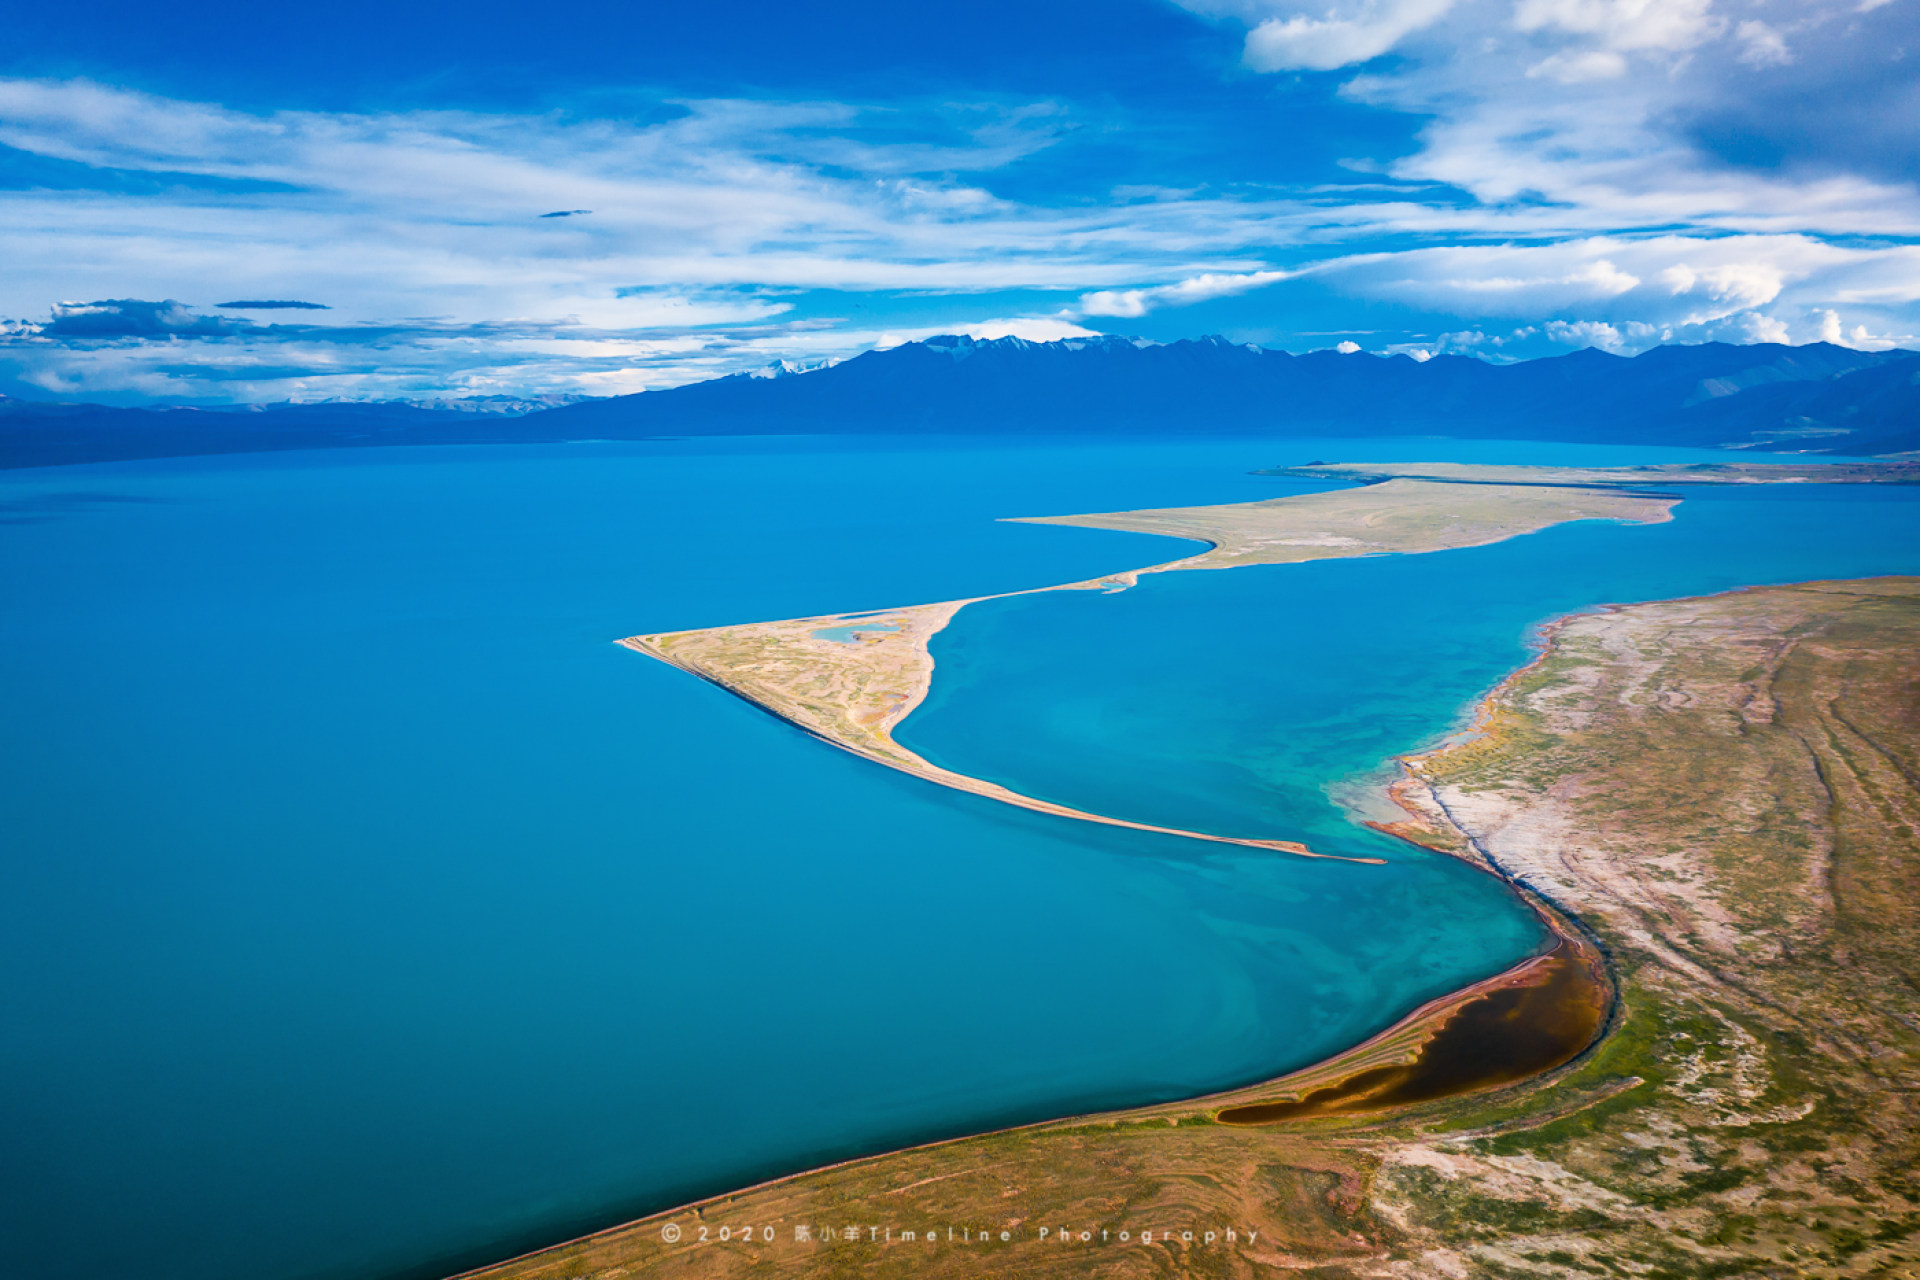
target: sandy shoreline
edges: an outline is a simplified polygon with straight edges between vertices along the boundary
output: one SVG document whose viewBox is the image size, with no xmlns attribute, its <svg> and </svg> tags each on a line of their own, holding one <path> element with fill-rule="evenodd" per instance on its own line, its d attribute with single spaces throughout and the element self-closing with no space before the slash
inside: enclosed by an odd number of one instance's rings
<svg viewBox="0 0 1920 1280">
<path fill-rule="evenodd" d="M 550 1252 L 653 1234 L 662 1222 L 690 1216 L 701 1218 L 722 1214 L 736 1201 L 828 1173 L 861 1168 L 910 1153 L 935 1151 L 985 1138 L 1080 1128 L 1091 1125 L 1136 1125 L 1158 1121 L 1173 1125 L 1212 1118 L 1230 1108 L 1295 1099 L 1371 1070 L 1410 1064 L 1451 1019 L 1479 998 L 1530 982 L 1550 959 L 1567 947 L 1579 948 L 1584 959 L 1592 950 L 1576 932 L 1569 936 L 1554 927 L 1555 945 L 1505 970 L 1424 1003 L 1383 1030 L 1326 1059 L 1266 1081 L 1193 1098 L 1135 1108 L 1076 1115 L 982 1131 L 877 1152 L 798 1171 L 710 1196 L 450 1276 L 446 1280 L 479 1280 Z M 1617 998 L 1611 985 L 1607 985 L 1609 1018 Z M 1601 972 L 1605 964 L 1595 954 L 1590 962 Z"/>
<path fill-rule="evenodd" d="M 1602 942 L 1549 899 L 1485 859 L 1419 836 L 1430 830 L 1396 790 L 1413 779 L 1407 775 L 1386 788 L 1388 797 L 1409 816 L 1410 822 L 1367 824 L 1427 850 L 1458 858 L 1506 883 L 1543 923 L 1552 941 L 1545 949 L 1501 971 L 1419 1005 L 1364 1040 L 1312 1064 L 1263 1081 L 1167 1103 L 1061 1117 L 891 1149 L 794 1172 L 650 1214 L 645 1217 L 459 1274 L 448 1280 L 477 1280 L 555 1250 L 652 1235 L 660 1223 L 673 1219 L 721 1214 L 734 1202 L 827 1173 L 856 1169 L 909 1153 L 934 1151 L 985 1138 L 1101 1126 L 1220 1121 L 1222 1111 L 1299 1100 L 1367 1073 L 1412 1066 L 1446 1026 L 1476 1002 L 1499 993 L 1537 983 L 1547 965 L 1567 957 L 1584 970 L 1604 1008 L 1593 1035 L 1575 1052 L 1535 1078 L 1564 1072 L 1602 1043 L 1618 1019 L 1619 994 Z M 1538 662 L 1538 657 L 1476 701 L 1474 723 L 1479 733 L 1501 691 Z M 1541 628 L 1544 655 L 1554 627 L 1580 615 L 1572 613 Z M 1448 749 L 1444 746 L 1401 761 L 1422 759 Z M 845 750 L 875 758 L 844 743 L 823 739 Z M 649 653 L 631 640 L 620 642 Z M 1261 1128 L 1260 1122 L 1233 1127 Z M 700 678 L 722 683 L 696 670 Z M 674 665 L 672 658 L 650 654 Z"/>
<path fill-rule="evenodd" d="M 631 637 L 617 643 L 685 670 L 746 700 L 825 743 L 871 761 L 930 782 L 1036 812 L 1098 824 L 1189 839 L 1264 849 L 1298 856 L 1384 866 L 1384 858 L 1319 853 L 1300 842 L 1278 839 L 1227 836 L 1155 825 L 1085 811 L 1025 795 L 990 782 L 940 768 L 888 740 L 895 750 L 883 753 L 864 744 L 824 733 L 733 684 L 726 677 L 683 663 L 648 642 L 646 637 Z M 931 678 L 921 681 L 922 698 Z"/>
<path fill-rule="evenodd" d="M 1303 856 L 1377 865 L 1384 859 L 1320 853 L 1296 839 L 1221 835 L 1128 820 L 1045 800 L 935 765 L 895 741 L 891 731 L 927 698 L 934 672 L 930 642 L 964 607 L 985 601 L 1061 591 L 1125 591 L 1149 574 L 1389 554 L 1410 554 L 1494 543 L 1570 520 L 1605 519 L 1654 524 L 1671 519 L 1672 496 L 1514 485 L 1471 486 L 1398 477 L 1360 488 L 1292 496 L 1252 503 L 1047 517 L 1016 517 L 1017 521 L 1153 533 L 1202 543 L 1206 549 L 1173 560 L 1058 585 L 895 608 L 626 637 L 618 643 L 725 688 L 831 745 L 921 779 L 1028 810 L 1103 825 Z M 882 618 L 891 629 L 853 642 L 821 638 L 819 633 Z"/>
<path fill-rule="evenodd" d="M 1326 1059 L 1266 1081 L 1197 1097 L 1143 1107 L 1076 1115 L 982 1131 L 872 1153 L 798 1171 L 669 1208 L 647 1216 L 450 1276 L 446 1280 L 476 1280 L 554 1250 L 635 1235 L 651 1235 L 658 1223 L 673 1219 L 722 1212 L 733 1201 L 834 1171 L 855 1169 L 908 1153 L 933 1151 L 994 1136 L 1038 1133 L 1100 1124 L 1117 1125 L 1162 1121 L 1175 1125 L 1195 1119 L 1194 1112 L 1216 1112 L 1239 1106 L 1285 1100 L 1328 1087 L 1361 1072 L 1409 1062 L 1465 1006 L 1486 995 L 1527 983 L 1562 947 L 1583 945 L 1555 932 L 1556 945 L 1505 970 L 1420 1005 L 1387 1028 Z"/>
<path fill-rule="evenodd" d="M 662 1226 L 867 1220 L 1028 1228 L 995 1262 L 1061 1280 L 1118 1264 L 1031 1241 L 1034 1226 L 1258 1224 L 1263 1242 L 1246 1263 L 1339 1276 L 1461 1277 L 1520 1258 L 1649 1259 L 1673 1275 L 1706 1261 L 1719 1273 L 1860 1276 L 1903 1258 L 1899 1233 L 1871 1233 L 1906 1211 L 1913 1091 L 1897 1088 L 1911 1005 L 1911 926 L 1915 829 L 1911 655 L 1920 643 L 1920 578 L 1893 577 L 1754 588 L 1568 613 L 1537 630 L 1540 652 L 1475 701 L 1470 727 L 1405 758 L 1388 794 L 1405 817 L 1377 828 L 1499 875 L 1546 923 L 1556 945 L 1511 968 L 1420 1006 L 1361 1043 L 1284 1077 L 1190 1100 L 1054 1120 L 878 1153 L 718 1195 L 472 1273 L 529 1280 L 633 1274 L 750 1276 L 772 1266 L 823 1280 L 853 1264 L 878 1276 L 920 1275 L 929 1254 L 827 1250 L 784 1259 L 746 1239 L 718 1249 L 681 1243 Z M 1393 1077 L 1453 1027 L 1479 1034 L 1471 1008 L 1511 1009 L 1570 958 L 1585 975 L 1599 1015 L 1587 1046 L 1551 1067 L 1372 1109 L 1383 1089 L 1338 1090 L 1358 1076 Z M 944 1245 L 931 1275 L 963 1280 L 979 1262 Z M 1241 1124 L 1222 1112 L 1278 1104 L 1277 1123 Z M 1183 1275 L 1184 1249 L 1149 1255 Z M 1514 774 L 1518 760 L 1539 761 L 1545 779 Z M 1750 807 L 1754 822 L 1729 830 L 1725 815 Z"/>
<path fill-rule="evenodd" d="M 1386 789 L 1387 796 L 1410 820 L 1366 825 L 1430 851 L 1458 857 L 1505 882 L 1540 919 L 1553 941 L 1545 950 L 1493 975 L 1427 1001 L 1367 1038 L 1316 1063 L 1252 1084 L 1164 1104 L 1063 1117 L 878 1152 L 769 1179 L 467 1272 L 451 1280 L 484 1276 L 549 1251 L 646 1232 L 660 1220 L 723 1209 L 732 1201 L 832 1171 L 856 1168 L 909 1152 L 931 1151 L 986 1137 L 1081 1127 L 1212 1118 L 1231 1109 L 1297 1100 L 1370 1072 L 1416 1064 L 1426 1048 L 1462 1010 L 1491 995 L 1533 983 L 1556 957 L 1571 956 L 1586 972 L 1605 1005 L 1602 1021 L 1579 1051 L 1544 1074 L 1562 1070 L 1602 1040 L 1617 1016 L 1617 991 L 1599 940 L 1550 901 L 1488 860 L 1433 842 L 1418 810 L 1408 806 L 1398 789 L 1411 781 L 1411 763 L 1435 752 L 1399 759 L 1407 774 Z M 784 625 L 815 631 L 866 619 L 894 620 L 918 612 L 923 623 L 900 636 L 924 655 L 910 682 L 871 728 L 892 750 L 876 750 L 848 734 L 831 732 L 783 709 L 752 685 L 705 663 L 684 660 L 670 650 L 674 637 L 700 633 L 659 633 L 623 638 L 617 643 L 710 682 L 829 745 L 930 782 L 1044 813 L 1125 828 L 1378 866 L 1386 860 L 1321 854 L 1298 842 L 1229 837 L 1139 823 L 1073 809 L 940 768 L 893 743 L 889 730 L 926 699 L 934 668 L 925 645 L 965 606 L 987 600 L 1064 590 L 1123 590 L 1135 585 L 1142 574 L 1258 562 L 1241 546 L 1215 564 L 1227 539 L 1192 529 L 1177 535 L 1206 543 L 1208 550 L 1167 562 L 1066 584 L 930 604 L 788 620 Z M 1092 517 L 1035 517 L 1026 520 L 1175 533 L 1156 524 L 1126 523 L 1124 518 L 1154 512 Z M 1484 731 L 1496 698 L 1531 662 L 1477 701 L 1471 730 L 1450 736 L 1449 742 Z M 1291 549 L 1282 562 L 1386 551 L 1310 544 Z M 1672 498 L 1646 498 L 1646 506 L 1630 518 L 1651 523 L 1671 520 Z M 1540 628 L 1538 663 L 1563 617 Z M 1534 530 L 1520 527 L 1472 543 L 1500 541 Z"/>
</svg>

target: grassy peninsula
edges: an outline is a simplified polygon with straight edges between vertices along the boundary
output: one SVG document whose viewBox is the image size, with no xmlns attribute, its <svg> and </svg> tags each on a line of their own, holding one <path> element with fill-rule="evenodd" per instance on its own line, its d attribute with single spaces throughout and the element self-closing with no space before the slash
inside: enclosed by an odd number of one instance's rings
<svg viewBox="0 0 1920 1280">
<path fill-rule="evenodd" d="M 1530 1079 L 1382 1109 L 1299 1106 L 1266 1123 L 1227 1123 L 1254 1106 L 1329 1098 L 1366 1072 L 1415 1064 L 1474 1003 L 1540 983 L 1538 962 L 1421 1012 L 1369 1044 L 1295 1076 L 1229 1096 L 1042 1125 L 874 1157 L 706 1201 L 487 1270 L 499 1280 L 632 1276 L 1119 1276 L 1520 1277 L 1899 1276 L 1920 1265 L 1920 578 L 1772 587 L 1573 616 L 1550 628 L 1542 655 L 1485 699 L 1477 733 L 1404 761 L 1399 832 L 1513 878 L 1596 964 L 1606 1032 L 1588 1052 Z M 823 1241 L 819 1227 L 862 1229 Z"/>
</svg>

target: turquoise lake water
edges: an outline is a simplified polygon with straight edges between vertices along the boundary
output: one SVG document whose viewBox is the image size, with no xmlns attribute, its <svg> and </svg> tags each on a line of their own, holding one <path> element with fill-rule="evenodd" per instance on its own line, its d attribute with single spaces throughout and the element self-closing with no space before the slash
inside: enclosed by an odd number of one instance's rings
<svg viewBox="0 0 1920 1280">
<path fill-rule="evenodd" d="M 1760 580 L 1914 569 L 1915 503 L 1885 490 L 1689 498 L 1674 526 L 1580 526 L 1473 552 L 1154 578 L 1120 596 L 1055 595 L 969 608 L 941 639 L 935 697 L 908 722 L 917 746 L 1010 784 L 1109 812 L 1388 852 L 1386 868 L 1317 862 L 1054 819 L 942 789 L 829 749 L 717 689 L 611 644 L 630 633 L 889 607 L 1071 581 L 1164 559 L 1183 544 L 1094 530 L 994 523 L 994 517 L 1249 500 L 1315 487 L 1245 472 L 1309 458 L 1614 462 L 1711 458 L 1714 454 L 1420 441 L 1068 445 L 749 440 L 618 445 L 385 450 L 153 462 L 0 473 L 0 813 L 0 1252 L 13 1272 L 143 1280 L 433 1275 L 697 1196 L 849 1154 L 1041 1117 L 1224 1088 L 1311 1061 L 1539 945 L 1537 926 L 1498 884 L 1451 861 L 1375 840 L 1342 820 L 1320 788 L 1430 738 L 1517 659 L 1526 626 L 1566 606 Z M 1214 648 L 1213 673 L 1168 660 L 1198 638 Z M 1058 668 L 1086 624 L 1100 629 L 1079 673 Z"/>
<path fill-rule="evenodd" d="M 1384 759 L 1421 743 L 1527 657 L 1528 630 L 1544 619 L 1593 605 L 1703 594 L 1751 584 L 1920 572 L 1920 488 L 1838 486 L 1684 487 L 1672 522 L 1654 526 L 1582 521 L 1486 547 L 1428 554 L 1150 575 L 1122 594 L 1061 591 L 968 605 L 931 643 L 937 671 L 928 699 L 900 726 L 895 738 L 937 764 L 1064 804 L 1144 822 L 1221 834 L 1303 839 L 1318 851 L 1393 855 L 1399 843 L 1353 826 L 1336 803 L 1341 782 L 1377 777 Z"/>
</svg>

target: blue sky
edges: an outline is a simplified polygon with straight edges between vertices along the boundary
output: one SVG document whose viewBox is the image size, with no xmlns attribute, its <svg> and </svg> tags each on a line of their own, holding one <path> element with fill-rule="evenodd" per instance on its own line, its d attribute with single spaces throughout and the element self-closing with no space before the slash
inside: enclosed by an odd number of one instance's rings
<svg viewBox="0 0 1920 1280">
<path fill-rule="evenodd" d="M 944 331 L 1050 338 L 1102 331 L 1162 340 L 1212 333 L 1297 351 L 1329 346 L 1519 359 L 1592 345 L 1628 353 L 1662 341 L 1839 341 L 1870 348 L 1920 343 L 1920 0 L 1119 0 L 952 5 L 550 2 L 133 5 L 111 1 L 14 14 L 0 68 L 0 393 L 130 403 L 629 393 L 787 361 L 809 364 Z"/>
</svg>

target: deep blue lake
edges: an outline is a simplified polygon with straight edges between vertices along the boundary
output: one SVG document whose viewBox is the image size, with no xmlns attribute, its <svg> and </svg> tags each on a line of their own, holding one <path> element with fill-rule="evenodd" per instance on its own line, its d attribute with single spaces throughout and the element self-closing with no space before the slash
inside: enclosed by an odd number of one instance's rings
<svg viewBox="0 0 1920 1280">
<path fill-rule="evenodd" d="M 1352 827 L 1323 791 L 1450 728 L 1463 705 L 1520 660 L 1527 626 L 1572 606 L 1772 580 L 1920 569 L 1920 503 L 1895 490 L 1690 493 L 1672 526 L 1575 526 L 1472 552 L 1157 577 L 1120 596 L 1054 595 L 969 608 L 939 641 L 935 695 L 902 736 L 965 769 L 1092 809 L 1388 853 L 1386 868 L 1316 862 L 1053 819 L 938 788 L 826 748 L 727 694 L 610 643 L 637 632 L 892 606 L 1070 581 L 1167 558 L 1184 545 L 1137 535 L 995 522 L 995 517 L 1251 500 L 1311 487 L 1245 473 L 1307 458 L 1621 462 L 1724 457 L 1700 452 L 1421 441 L 1061 445 L 748 440 L 617 445 L 380 450 L 161 461 L 0 473 L 0 967 L 0 1251 L 12 1273 L 207 1280 L 436 1274 L 705 1194 L 850 1154 L 1037 1118 L 1193 1094 L 1304 1065 L 1538 946 L 1533 919 L 1488 877 Z"/>
</svg>

